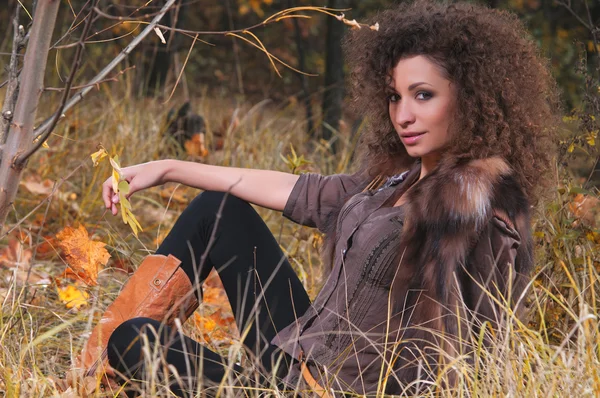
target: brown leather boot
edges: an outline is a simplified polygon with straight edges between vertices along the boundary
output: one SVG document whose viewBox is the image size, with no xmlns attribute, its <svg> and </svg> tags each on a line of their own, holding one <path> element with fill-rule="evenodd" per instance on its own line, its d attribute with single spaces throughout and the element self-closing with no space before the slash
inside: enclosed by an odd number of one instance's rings
<svg viewBox="0 0 600 398">
<path fill-rule="evenodd" d="M 149 255 L 142 262 L 111 305 L 109 305 L 99 322 L 93 330 L 90 337 L 77 361 L 80 369 L 84 371 L 84 376 L 93 376 L 99 371 L 110 376 L 114 375 L 107 363 L 107 343 L 112 332 L 124 321 L 138 317 L 145 317 L 163 322 L 172 327 L 175 319 L 179 318 L 183 323 L 195 310 L 199 304 L 190 281 L 186 274 L 179 266 L 182 261 L 171 255 Z"/>
</svg>

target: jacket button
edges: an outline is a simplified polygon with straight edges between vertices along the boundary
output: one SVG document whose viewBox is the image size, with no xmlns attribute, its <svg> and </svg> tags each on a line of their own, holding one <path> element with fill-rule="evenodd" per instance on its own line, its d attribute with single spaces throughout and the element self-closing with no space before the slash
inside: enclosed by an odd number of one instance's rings
<svg viewBox="0 0 600 398">
<path fill-rule="evenodd" d="M 153 284 L 156 286 L 158 286 L 163 282 L 159 279 L 155 279 L 153 282 Z"/>
</svg>

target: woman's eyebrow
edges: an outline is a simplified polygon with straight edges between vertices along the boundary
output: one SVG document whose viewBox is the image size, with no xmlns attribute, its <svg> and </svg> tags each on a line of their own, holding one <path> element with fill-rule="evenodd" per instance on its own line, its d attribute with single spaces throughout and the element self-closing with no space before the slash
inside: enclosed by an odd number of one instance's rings
<svg viewBox="0 0 600 398">
<path fill-rule="evenodd" d="M 410 91 L 421 85 L 425 84 L 426 85 L 430 85 L 431 87 L 431 84 L 424 82 L 418 82 L 411 84 L 408 88 L 409 92 Z"/>
<path fill-rule="evenodd" d="M 414 82 L 416 83 L 412 83 L 408 88 L 408 91 L 411 91 L 421 85 L 428 85 L 434 87 L 430 84 L 425 82 Z M 398 92 L 394 86 L 392 85 L 388 85 L 387 88 L 389 91 L 397 93 Z"/>
</svg>

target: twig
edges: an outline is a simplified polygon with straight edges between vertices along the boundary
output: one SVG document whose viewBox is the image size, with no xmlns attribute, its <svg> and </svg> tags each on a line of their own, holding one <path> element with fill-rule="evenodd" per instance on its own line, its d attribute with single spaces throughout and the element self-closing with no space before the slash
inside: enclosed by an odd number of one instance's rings
<svg viewBox="0 0 600 398">
<path fill-rule="evenodd" d="M 15 165 L 18 167 L 24 165 L 28 158 L 36 152 L 44 143 L 56 126 L 62 114 L 69 96 L 71 87 L 76 74 L 81 65 L 81 60 L 84 47 L 85 47 L 84 40 L 90 31 L 94 14 L 94 9 L 99 0 L 94 0 L 90 12 L 85 21 L 85 25 L 79 40 L 78 45 L 73 61 L 70 74 L 65 85 L 65 91 L 59 107 L 50 123 L 49 127 L 45 131 L 31 147 L 24 153 L 19 156 L 15 161 Z"/>
<path fill-rule="evenodd" d="M 597 169 L 596 169 L 600 161 L 600 156 L 596 156 L 595 162 L 583 186 L 584 190 L 588 185 Z"/>
<path fill-rule="evenodd" d="M 17 5 L 13 21 L 13 46 L 10 60 L 8 68 L 8 79 L 1 87 L 8 84 L 0 119 L 0 145 L 4 144 L 8 133 L 13 116 L 18 96 L 19 88 L 19 75 L 18 60 L 19 52 L 24 44 L 24 29 L 19 23 L 19 13 L 20 7 Z"/>
<path fill-rule="evenodd" d="M 115 58 L 87 84 L 90 84 L 78 92 L 72 97 L 67 102 L 64 107 L 63 112 L 65 112 L 69 110 L 83 99 L 88 92 L 92 90 L 93 85 L 105 78 L 108 74 L 113 69 L 124 59 L 130 54 L 133 50 L 147 35 L 151 33 L 159 21 L 176 0 L 167 0 L 166 4 L 163 7 L 160 14 L 156 16 L 150 24 Z M 38 128 L 34 130 L 34 135 L 36 138 L 41 136 L 48 128 L 56 115 L 54 115 L 43 122 Z"/>
<path fill-rule="evenodd" d="M 592 26 L 587 24 L 571 7 L 570 0 L 568 4 L 566 2 L 562 1 L 558 0 L 560 1 L 557 1 L 558 4 L 563 6 L 564 7 L 585 27 L 589 30 L 591 30 Z"/>
<path fill-rule="evenodd" d="M 135 65 L 126 68 L 120 71 L 115 75 L 113 76 L 97 82 L 84 85 L 77 86 L 71 87 L 71 90 L 76 90 L 92 86 L 96 86 L 97 87 L 102 83 L 114 81 L 114 82 L 118 82 L 118 76 L 122 75 L 126 72 L 131 69 L 135 69 Z M 56 91 L 61 92 L 65 90 L 65 88 L 50 87 L 46 87 L 43 91 Z"/>
<path fill-rule="evenodd" d="M 333 9 L 324 7 L 306 6 L 301 7 L 296 7 L 278 12 L 277 13 L 261 22 L 249 27 L 239 29 L 218 31 L 197 31 L 178 28 L 157 24 L 155 26 L 165 30 L 189 35 L 191 37 L 198 35 L 227 35 L 233 33 L 244 33 L 247 31 L 254 30 L 272 23 L 278 22 L 282 19 L 292 17 L 304 17 L 306 16 L 288 15 L 297 11 L 317 11 L 337 18 L 339 16 L 333 13 L 336 12 L 347 11 L 347 9 Z M 129 20 L 124 17 L 114 16 L 107 14 L 96 8 L 96 12 L 101 16 L 108 19 L 118 20 L 123 22 Z M 131 22 L 145 23 L 143 21 L 135 20 Z"/>
<path fill-rule="evenodd" d="M 193 41 L 191 45 L 185 60 L 178 77 L 172 90 L 171 93 L 168 98 L 163 104 L 167 104 L 174 94 L 179 82 L 181 78 L 184 73 L 185 67 L 186 66 L 189 59 L 189 57 L 192 51 L 197 39 L 197 36 L 195 36 Z"/>
<path fill-rule="evenodd" d="M 596 38 L 596 34 L 595 32 L 596 28 L 593 23 L 591 13 L 589 9 L 589 7 L 587 3 L 587 0 L 583 0 L 586 10 L 588 18 L 590 30 L 594 44 L 594 53 L 596 53 L 597 62 L 596 69 L 598 66 L 598 42 Z"/>
</svg>

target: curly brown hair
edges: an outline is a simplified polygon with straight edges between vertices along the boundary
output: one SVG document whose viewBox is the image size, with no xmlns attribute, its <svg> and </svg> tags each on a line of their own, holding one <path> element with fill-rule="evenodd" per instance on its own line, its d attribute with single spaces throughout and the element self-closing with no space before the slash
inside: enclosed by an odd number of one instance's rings
<svg viewBox="0 0 600 398">
<path fill-rule="evenodd" d="M 390 120 L 387 100 L 392 70 L 400 59 L 421 54 L 441 67 L 450 81 L 456 84 L 458 109 L 450 128 L 453 139 L 444 156 L 465 159 L 476 159 L 500 155 L 513 167 L 515 176 L 532 204 L 537 203 L 543 190 L 550 181 L 555 162 L 553 158 L 555 132 L 560 119 L 561 110 L 556 83 L 550 73 L 548 65 L 524 26 L 514 14 L 467 3 L 447 4 L 418 0 L 378 13 L 370 23 L 379 23 L 379 30 L 362 29 L 354 31 L 346 37 L 344 47 L 351 71 L 352 96 L 354 108 L 368 118 L 369 127 L 362 137 L 359 154 L 363 167 L 368 167 L 372 174 L 392 175 L 409 167 L 414 161 L 406 152 Z"/>
</svg>

